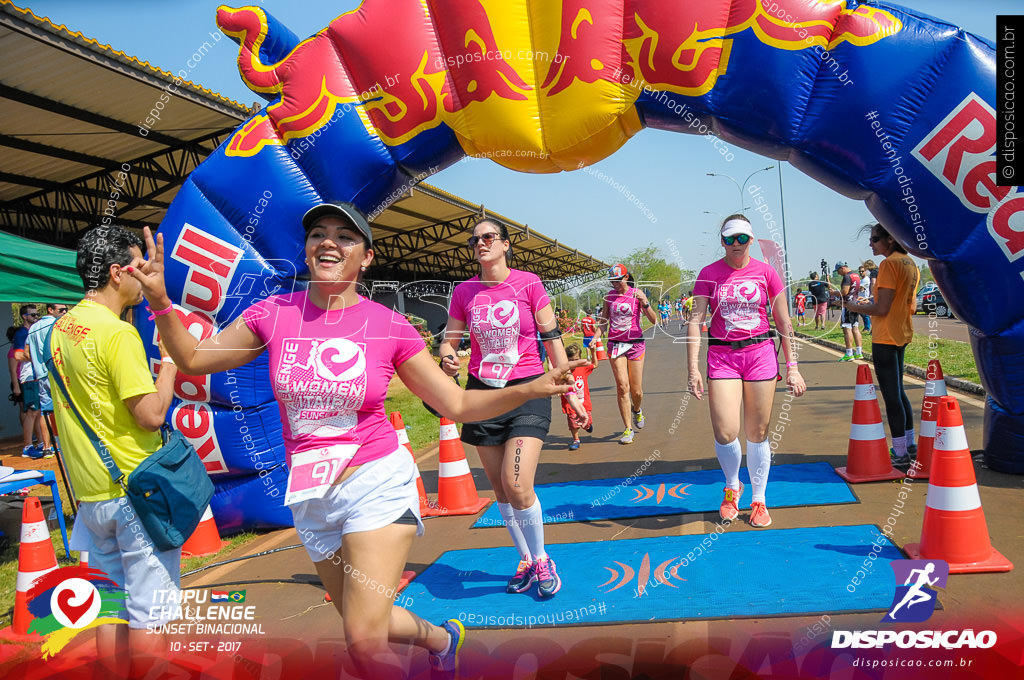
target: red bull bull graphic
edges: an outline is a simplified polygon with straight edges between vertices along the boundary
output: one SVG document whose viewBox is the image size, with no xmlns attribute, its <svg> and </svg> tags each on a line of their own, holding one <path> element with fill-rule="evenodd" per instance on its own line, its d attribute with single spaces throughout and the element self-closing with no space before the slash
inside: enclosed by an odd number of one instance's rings
<svg viewBox="0 0 1024 680">
<path fill-rule="evenodd" d="M 1024 473 L 1024 201 L 1020 187 L 998 187 L 994 178 L 994 46 L 941 22 L 892 6 L 845 1 L 747 0 L 689 3 L 648 0 L 367 0 L 356 11 L 324 20 L 325 29 L 301 41 L 259 7 L 219 8 L 216 22 L 240 44 L 238 63 L 242 79 L 269 102 L 194 172 L 178 193 L 161 228 L 168 246 L 167 279 L 178 310 L 199 335 L 217 331 L 255 301 L 301 284 L 303 276 L 301 214 L 321 200 L 351 201 L 371 215 L 417 182 L 470 154 L 485 155 L 512 169 L 540 173 L 585 168 L 610 154 L 645 127 L 720 136 L 730 144 L 787 160 L 828 186 L 866 201 L 870 210 L 912 253 L 927 259 L 954 312 L 972 327 L 972 343 L 988 398 L 986 445 L 991 467 Z M 286 511 L 265 502 L 268 488 L 283 497 L 283 448 L 264 358 L 229 375 L 178 379 L 179 415 L 218 481 L 214 507 L 219 526 L 289 522 Z M 152 337 L 152 322 L 142 320 L 143 337 Z"/>
</svg>

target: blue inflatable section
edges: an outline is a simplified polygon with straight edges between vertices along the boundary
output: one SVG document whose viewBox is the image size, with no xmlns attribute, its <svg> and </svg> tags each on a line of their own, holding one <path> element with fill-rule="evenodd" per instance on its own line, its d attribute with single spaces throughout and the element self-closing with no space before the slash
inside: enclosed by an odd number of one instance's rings
<svg viewBox="0 0 1024 680">
<path fill-rule="evenodd" d="M 471 68 L 511 68 L 486 81 L 446 67 L 469 27 L 485 42 L 496 40 L 487 12 L 476 0 L 455 0 L 441 8 L 414 0 L 367 0 L 358 11 L 335 18 L 328 29 L 302 42 L 260 8 L 220 9 L 217 23 L 241 45 L 239 65 L 249 87 L 271 101 L 191 174 L 160 224 L 167 251 L 167 284 L 181 315 L 196 335 L 207 335 L 230 322 L 254 301 L 301 286 L 305 270 L 299 217 L 322 200 L 350 200 L 371 215 L 417 182 L 470 154 L 489 148 L 522 149 L 525 137 L 560 146 L 542 149 L 554 161 L 527 171 L 550 172 L 600 160 L 645 126 L 694 134 L 715 134 L 730 143 L 790 164 L 846 196 L 864 200 L 874 215 L 913 253 L 927 259 L 951 308 L 974 329 L 972 343 L 989 401 L 984 443 L 994 469 L 1024 473 L 1024 294 L 1024 202 L 1022 187 L 998 187 L 995 175 L 995 51 L 990 43 L 939 20 L 884 4 L 779 2 L 664 3 L 657 0 L 596 0 L 588 6 L 594 30 L 607 30 L 612 39 L 594 42 L 604 59 L 579 59 L 586 33 L 560 26 L 562 43 L 577 51 L 573 78 L 518 88 L 546 104 L 576 89 L 606 87 L 611 94 L 593 110 L 622 108 L 614 123 L 557 130 L 541 105 L 523 127 L 537 126 L 532 137 L 518 134 L 501 98 L 517 106 L 516 73 L 509 63 Z M 278 491 L 285 459 L 265 357 L 228 375 L 179 379 L 176 389 L 185 422 L 219 486 L 213 509 L 222 528 L 288 524 Z M 583 10 L 579 0 L 540 5 L 519 0 L 502 17 L 549 12 L 553 22 Z M 694 68 L 683 74 L 665 69 L 673 64 L 648 37 L 661 31 L 663 47 L 691 45 Z M 620 64 L 617 74 L 586 72 L 587 65 Z M 154 341 L 152 321 L 138 321 L 143 338 Z M 701 36 L 684 34 L 697 25 L 708 27 Z"/>
</svg>

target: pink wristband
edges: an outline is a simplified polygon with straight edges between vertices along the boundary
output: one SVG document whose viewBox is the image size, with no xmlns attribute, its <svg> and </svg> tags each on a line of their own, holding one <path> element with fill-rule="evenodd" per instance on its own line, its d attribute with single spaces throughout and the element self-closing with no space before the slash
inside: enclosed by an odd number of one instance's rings
<svg viewBox="0 0 1024 680">
<path fill-rule="evenodd" d="M 166 308 L 162 310 L 156 311 L 148 307 L 146 308 L 155 316 L 165 315 L 174 311 L 173 303 Z"/>
<path fill-rule="evenodd" d="M 799 364 L 797 362 L 793 361 L 791 362 L 787 362 L 786 364 L 787 368 L 794 367 L 795 367 Z"/>
</svg>

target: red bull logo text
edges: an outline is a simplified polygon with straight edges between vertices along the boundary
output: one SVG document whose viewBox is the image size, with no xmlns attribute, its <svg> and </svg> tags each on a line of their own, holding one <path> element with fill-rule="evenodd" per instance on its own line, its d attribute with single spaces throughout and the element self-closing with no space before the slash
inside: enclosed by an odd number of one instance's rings
<svg viewBox="0 0 1024 680">
<path fill-rule="evenodd" d="M 869 45 L 901 31 L 902 23 L 890 12 L 867 6 L 848 9 L 845 2 L 804 3 L 793 0 L 748 0 L 732 3 L 636 2 L 631 13 L 601 12 L 581 0 L 564 0 L 560 3 L 490 3 L 479 0 L 448 0 L 440 17 L 431 3 L 407 2 L 367 2 L 354 12 L 338 17 L 324 30 L 302 42 L 276 64 L 263 64 L 257 55 L 269 29 L 266 15 L 260 8 L 218 9 L 218 23 L 224 32 L 240 40 L 239 70 L 248 87 L 260 93 L 289 93 L 239 129 L 228 143 L 227 155 L 254 155 L 269 145 L 280 145 L 329 125 L 358 120 L 368 133 L 393 146 L 408 141 L 421 131 L 445 124 L 453 129 L 467 154 L 489 155 L 512 169 L 550 172 L 595 162 L 613 152 L 642 126 L 633 105 L 644 88 L 696 97 L 708 93 L 727 70 L 735 36 L 746 31 L 762 43 L 782 50 L 818 49 L 823 60 L 839 44 Z M 606 123 L 589 125 L 598 131 L 581 146 L 577 138 L 582 116 L 592 119 L 596 113 Z M 495 156 L 497 149 L 519 149 L 523 155 Z M 336 114 L 340 106 L 355 113 L 349 120 Z"/>
<path fill-rule="evenodd" d="M 976 94 L 972 92 L 913 148 L 913 155 L 971 211 L 987 215 L 988 232 L 1011 263 L 1024 255 L 1024 233 L 1020 216 L 1024 215 L 1024 196 L 1019 187 L 997 186 L 996 139 L 997 135 L 995 110 Z"/>
<path fill-rule="evenodd" d="M 217 331 L 213 319 L 223 306 L 228 288 L 242 257 L 242 250 L 190 224 L 186 224 L 171 252 L 171 258 L 188 267 L 182 294 L 182 305 L 175 305 L 175 310 L 184 325 L 194 336 L 204 339 L 212 336 Z M 217 440 L 213 424 L 213 411 L 207 403 L 211 396 L 210 375 L 191 376 L 178 371 L 175 381 L 175 394 L 185 402 L 176 408 L 172 417 L 173 425 L 195 446 L 209 473 L 227 472 L 227 466 Z M 153 362 L 152 370 L 159 371 L 159 363 Z M 159 338 L 153 337 L 154 345 Z"/>
</svg>

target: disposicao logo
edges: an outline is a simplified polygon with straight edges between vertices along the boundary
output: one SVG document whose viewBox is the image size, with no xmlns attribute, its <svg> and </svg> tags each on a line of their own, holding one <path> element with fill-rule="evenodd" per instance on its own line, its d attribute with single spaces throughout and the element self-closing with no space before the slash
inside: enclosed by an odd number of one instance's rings
<svg viewBox="0 0 1024 680">
<path fill-rule="evenodd" d="M 895 575 L 897 585 L 892 603 L 882 622 L 923 622 L 933 614 L 937 601 L 937 593 L 934 588 L 945 589 L 949 573 L 948 563 L 943 560 L 895 560 L 890 563 Z"/>
<path fill-rule="evenodd" d="M 43 659 L 53 656 L 66 646 L 78 633 L 104 624 L 115 623 L 128 624 L 127 620 L 117 618 L 126 597 L 124 590 L 101 570 L 86 566 L 69 566 L 47 573 L 35 581 L 27 594 L 29 612 L 35 617 L 27 630 L 46 637 L 41 649 Z"/>
<path fill-rule="evenodd" d="M 896 578 L 896 585 L 893 600 L 882 622 L 913 623 L 926 621 L 934 612 L 937 600 L 936 588 L 945 588 L 949 573 L 948 563 L 942 560 L 895 560 L 890 563 Z M 899 648 L 936 649 L 989 648 L 995 645 L 997 637 L 995 632 L 988 630 L 976 632 L 969 630 L 913 630 L 897 631 L 893 630 L 833 631 L 831 648 L 851 648 L 855 649 L 882 648 L 888 644 L 894 644 Z"/>
</svg>

